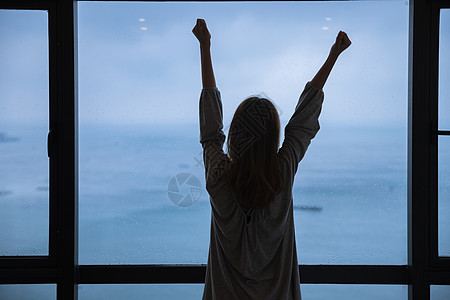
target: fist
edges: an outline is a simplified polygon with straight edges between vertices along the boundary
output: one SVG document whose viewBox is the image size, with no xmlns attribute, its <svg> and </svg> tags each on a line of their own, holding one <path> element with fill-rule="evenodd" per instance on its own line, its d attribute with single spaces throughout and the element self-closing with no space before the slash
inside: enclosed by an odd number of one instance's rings
<svg viewBox="0 0 450 300">
<path fill-rule="evenodd" d="M 192 31 L 193 33 L 200 43 L 200 44 L 204 44 L 209 45 L 211 36 L 210 32 L 209 32 L 204 19 L 197 19 L 197 22 L 195 26 Z"/>
<path fill-rule="evenodd" d="M 338 55 L 341 53 L 351 45 L 351 42 L 346 33 L 342 31 L 340 31 L 337 36 L 334 44 L 332 47 L 331 51 Z"/>
</svg>

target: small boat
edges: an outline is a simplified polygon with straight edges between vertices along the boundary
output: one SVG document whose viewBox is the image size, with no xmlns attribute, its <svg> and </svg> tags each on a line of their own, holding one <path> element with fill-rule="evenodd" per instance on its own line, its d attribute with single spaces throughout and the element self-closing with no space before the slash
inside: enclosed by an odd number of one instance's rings
<svg viewBox="0 0 450 300">
<path fill-rule="evenodd" d="M 295 205 L 294 204 L 293 209 L 296 210 L 312 211 L 317 212 L 322 211 L 322 207 L 313 205 Z"/>
</svg>

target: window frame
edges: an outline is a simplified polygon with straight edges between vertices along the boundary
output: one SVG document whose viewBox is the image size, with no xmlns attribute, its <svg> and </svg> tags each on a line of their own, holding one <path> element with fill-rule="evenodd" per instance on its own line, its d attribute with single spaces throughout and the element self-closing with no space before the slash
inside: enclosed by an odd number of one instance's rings
<svg viewBox="0 0 450 300">
<path fill-rule="evenodd" d="M 0 284 L 57 283 L 57 299 L 78 299 L 78 284 L 171 283 L 204 283 L 206 264 L 153 265 L 78 265 L 78 123 L 77 4 L 77 0 L 8 0 L 0 2 L 0 9 L 23 9 L 46 10 L 48 14 L 49 46 L 49 85 L 50 119 L 48 144 L 50 176 L 49 256 L 0 256 Z M 410 0 L 409 7 L 408 101 L 408 165 L 407 169 L 408 185 L 407 191 L 408 231 L 408 265 L 299 265 L 301 283 L 316 284 L 399 284 L 409 285 L 408 299 L 430 299 L 430 285 L 442 284 L 450 285 L 450 257 L 438 257 L 437 212 L 437 135 L 449 135 L 449 131 L 438 131 L 437 124 L 438 93 L 439 17 L 441 8 L 450 8 L 449 1 L 421 0 Z"/>
<path fill-rule="evenodd" d="M 432 21 L 434 23 L 431 28 L 431 33 L 432 37 L 431 42 L 431 65 L 430 80 L 431 84 L 430 99 L 430 118 L 431 130 L 430 163 L 430 180 L 431 184 L 430 193 L 430 234 L 431 238 L 430 253 L 431 265 L 438 268 L 450 268 L 450 256 L 439 256 L 438 215 L 438 204 L 439 200 L 438 195 L 438 140 L 440 136 L 450 136 L 450 128 L 445 128 L 441 131 L 438 126 L 439 109 L 439 47 L 440 25 L 440 11 L 443 9 L 450 9 L 450 2 L 440 1 L 432 4 L 432 14 L 436 16 Z"/>
<path fill-rule="evenodd" d="M 49 131 L 47 144 L 49 160 L 49 250 L 47 256 L 0 256 L 0 284 L 57 283 L 57 299 L 76 299 L 77 289 L 75 282 L 78 265 L 78 166 L 77 162 L 78 152 L 77 88 L 76 37 L 75 33 L 76 23 L 76 2 L 63 0 L 8 0 L 0 2 L 0 9 L 38 10 L 47 11 L 48 17 L 49 104 Z"/>
<path fill-rule="evenodd" d="M 56 250 L 56 215 L 55 211 L 56 207 L 56 197 L 57 178 L 56 157 L 51 155 L 51 145 L 48 141 L 47 149 L 49 160 L 49 240 L 48 255 L 24 256 L 0 256 L 1 267 L 20 267 L 24 266 L 43 267 L 52 267 L 57 266 Z M 12 1 L 8 1 L 0 4 L 0 9 L 34 10 L 44 11 L 47 12 L 48 28 L 48 49 L 49 95 L 49 133 L 58 111 L 55 104 L 56 94 L 56 77 L 55 70 L 56 58 L 53 54 L 55 41 L 55 33 L 56 25 L 52 22 L 55 15 L 55 7 L 53 1 L 23 1 L 16 3 Z"/>
</svg>

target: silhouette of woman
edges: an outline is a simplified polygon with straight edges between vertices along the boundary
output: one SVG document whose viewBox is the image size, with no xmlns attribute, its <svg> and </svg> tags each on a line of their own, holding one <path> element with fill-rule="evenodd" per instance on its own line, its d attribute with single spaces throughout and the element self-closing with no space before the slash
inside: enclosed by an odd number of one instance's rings
<svg viewBox="0 0 450 300">
<path fill-rule="evenodd" d="M 326 61 L 311 81 L 307 83 L 298 101 L 294 113 L 285 128 L 285 138 L 279 151 L 280 120 L 275 107 L 268 99 L 253 97 L 244 100 L 238 107 L 233 117 L 229 130 L 227 145 L 228 155 L 223 152 L 222 147 L 225 140 L 223 129 L 222 103 L 220 93 L 216 86 L 210 54 L 211 36 L 203 19 L 198 19 L 193 31 L 200 44 L 201 59 L 202 89 L 199 104 L 200 141 L 202 145 L 205 170 L 206 188 L 210 196 L 211 216 L 210 243 L 203 296 L 203 300 L 222 299 L 227 300 L 262 299 L 301 299 L 299 273 L 294 229 L 292 187 L 298 164 L 303 157 L 311 141 L 319 130 L 318 120 L 324 96 L 322 89 L 338 57 L 351 43 L 345 32 L 339 32 Z"/>
</svg>

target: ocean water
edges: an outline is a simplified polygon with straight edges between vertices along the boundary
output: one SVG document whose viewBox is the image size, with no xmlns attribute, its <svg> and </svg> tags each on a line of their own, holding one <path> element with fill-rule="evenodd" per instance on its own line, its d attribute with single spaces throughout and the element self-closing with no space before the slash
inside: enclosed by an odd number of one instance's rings
<svg viewBox="0 0 450 300">
<path fill-rule="evenodd" d="M 209 243 L 210 215 L 209 197 L 205 188 L 204 173 L 197 124 L 179 129 L 174 128 L 110 127 L 91 126 L 80 130 L 80 264 L 113 264 L 206 263 Z M 298 256 L 300 264 L 406 264 L 406 131 L 389 128 L 336 128 L 325 125 L 311 145 L 304 159 L 299 166 L 293 189 Z M 192 198 L 199 197 L 192 206 L 178 206 L 170 200 L 169 182 L 179 174 L 192 174 L 200 183 L 200 193 L 192 194 Z M 188 195 L 192 186 L 180 184 L 180 194 Z"/>
<path fill-rule="evenodd" d="M 205 186 L 198 126 L 147 126 L 92 125 L 80 127 L 79 194 L 79 264 L 206 264 L 209 244 L 210 210 L 209 198 Z M 313 141 L 298 169 L 293 190 L 298 257 L 300 264 L 406 264 L 406 133 L 404 129 L 380 128 L 345 128 L 322 124 L 321 130 Z M 48 238 L 48 195 L 48 175 L 45 153 L 42 149 L 42 133 L 17 130 L 7 134 L 19 140 L 0 144 L 2 163 L 9 168 L 8 174 L 1 172 L 10 184 L 0 187 L 1 222 L 0 237 L 2 253 L 37 253 L 46 253 Z M 179 299 L 181 293 L 188 299 L 200 299 L 204 285 L 175 285 L 80 285 L 79 290 L 80 299 Z M 338 285 L 301 285 L 305 299 L 382 299 L 406 299 L 406 286 Z M 15 285 L 0 286 L 0 299 L 28 299 L 29 294 L 42 295 L 32 299 L 54 299 L 54 285 L 28 285 L 25 289 Z M 191 184 L 180 184 L 178 194 L 191 197 L 191 204 L 176 205 L 171 197 L 171 182 L 187 177 L 179 174 L 186 174 L 199 180 Z M 23 169 L 12 167 L 17 164 L 28 168 L 28 175 L 23 177 Z"/>
<path fill-rule="evenodd" d="M 48 255 L 48 249 L 49 213 L 48 190 L 48 163 L 46 141 L 48 129 L 42 124 L 0 124 L 0 255 Z"/>
</svg>

